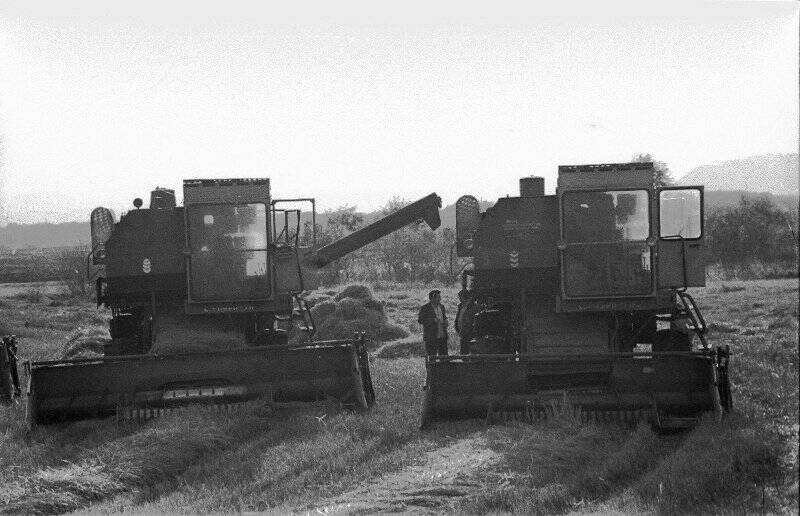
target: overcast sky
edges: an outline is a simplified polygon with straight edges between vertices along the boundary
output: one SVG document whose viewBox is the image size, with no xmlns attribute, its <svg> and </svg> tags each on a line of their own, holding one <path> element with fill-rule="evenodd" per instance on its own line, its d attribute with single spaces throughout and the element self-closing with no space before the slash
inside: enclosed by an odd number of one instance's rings
<svg viewBox="0 0 800 516">
<path fill-rule="evenodd" d="M 552 191 L 557 165 L 626 161 L 635 153 L 648 152 L 667 163 L 677 177 L 699 165 L 764 153 L 798 151 L 798 3 L 668 4 L 655 10 L 620 2 L 599 12 L 574 4 L 537 12 L 495 1 L 492 13 L 454 3 L 433 10 L 411 3 L 402 11 L 378 12 L 350 4 L 348 9 L 320 11 L 306 2 L 292 11 L 238 10 L 231 11 L 145 8 L 138 12 L 105 12 L 98 5 L 61 13 L 43 6 L 24 12 L 0 11 L 0 131 L 4 164 L 2 194 L 7 219 L 16 222 L 85 220 L 91 207 L 105 205 L 119 211 L 157 185 L 179 190 L 182 178 L 270 176 L 275 197 L 315 196 L 323 209 L 348 204 L 371 211 L 396 195 L 411 200 L 436 190 L 448 204 L 467 192 L 485 199 L 516 193 L 519 176 L 544 175 Z"/>
</svg>

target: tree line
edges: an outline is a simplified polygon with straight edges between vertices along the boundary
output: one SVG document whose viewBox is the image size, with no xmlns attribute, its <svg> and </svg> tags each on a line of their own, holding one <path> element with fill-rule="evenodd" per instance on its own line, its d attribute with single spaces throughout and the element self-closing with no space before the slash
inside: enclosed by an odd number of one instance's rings
<svg viewBox="0 0 800 516">
<path fill-rule="evenodd" d="M 777 206 L 768 198 L 749 199 L 743 196 L 737 205 L 719 208 L 707 215 L 706 226 L 707 262 L 732 270 L 758 265 L 765 266 L 778 273 L 773 275 L 797 276 L 798 260 L 798 210 L 786 211 Z"/>
</svg>

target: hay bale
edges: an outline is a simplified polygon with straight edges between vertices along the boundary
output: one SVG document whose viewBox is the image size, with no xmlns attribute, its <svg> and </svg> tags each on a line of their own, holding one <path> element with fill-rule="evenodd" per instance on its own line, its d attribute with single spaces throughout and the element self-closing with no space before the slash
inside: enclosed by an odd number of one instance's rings
<svg viewBox="0 0 800 516">
<path fill-rule="evenodd" d="M 409 332 L 404 328 L 400 326 L 388 323 L 384 323 L 383 325 L 376 329 L 376 334 L 374 338 L 375 340 L 384 342 L 398 340 L 409 336 Z"/>
<path fill-rule="evenodd" d="M 374 342 L 387 342 L 407 337 L 409 333 L 404 328 L 390 323 L 385 314 L 385 304 L 374 297 L 369 287 L 362 285 L 349 285 L 338 293 L 332 292 L 326 292 L 320 295 L 312 293 L 309 297 L 318 300 L 310 310 L 316 326 L 315 338 L 321 340 L 352 338 L 354 333 L 365 332 L 368 340 Z"/>
<path fill-rule="evenodd" d="M 336 303 L 332 301 L 323 301 L 313 306 L 310 311 L 312 316 L 315 321 L 319 321 L 323 320 L 332 314 L 336 309 Z"/>
<path fill-rule="evenodd" d="M 369 310 L 372 310 L 384 313 L 384 304 L 383 302 L 373 298 L 363 299 L 362 302 L 363 306 Z"/>
<path fill-rule="evenodd" d="M 369 287 L 362 285 L 350 285 L 346 287 L 338 294 L 333 298 L 337 302 L 341 302 L 347 299 L 359 300 L 366 309 L 384 313 L 384 303 L 376 299 L 373 295 Z"/>
<path fill-rule="evenodd" d="M 424 343 L 417 338 L 412 340 L 402 340 L 395 342 L 391 342 L 384 345 L 378 349 L 375 355 L 378 358 L 389 359 L 415 357 L 425 357 L 425 351 Z"/>
<path fill-rule="evenodd" d="M 350 298 L 345 298 L 337 303 L 336 309 L 332 315 L 334 317 L 345 320 L 356 320 L 365 319 L 371 315 L 370 312 L 374 312 L 365 307 L 361 300 Z"/>
<path fill-rule="evenodd" d="M 355 284 L 346 287 L 339 293 L 335 296 L 334 300 L 338 302 L 346 298 L 365 300 L 369 299 L 374 300 L 371 290 L 367 286 Z"/>
</svg>

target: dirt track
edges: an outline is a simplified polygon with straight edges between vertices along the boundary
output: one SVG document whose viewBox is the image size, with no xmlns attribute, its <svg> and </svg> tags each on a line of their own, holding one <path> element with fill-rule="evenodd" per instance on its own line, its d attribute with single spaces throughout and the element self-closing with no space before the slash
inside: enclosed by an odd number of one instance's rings
<svg viewBox="0 0 800 516">
<path fill-rule="evenodd" d="M 328 500 L 324 500 L 312 506 L 297 509 L 297 513 L 316 514 L 355 514 L 390 513 L 395 512 L 425 514 L 447 512 L 453 509 L 454 503 L 466 496 L 473 496 L 489 488 L 496 489 L 509 482 L 510 474 L 503 474 L 498 468 L 501 456 L 489 448 L 482 433 L 475 433 L 467 437 L 456 440 L 448 445 L 426 453 L 416 463 L 401 470 L 381 477 L 357 489 Z"/>
</svg>

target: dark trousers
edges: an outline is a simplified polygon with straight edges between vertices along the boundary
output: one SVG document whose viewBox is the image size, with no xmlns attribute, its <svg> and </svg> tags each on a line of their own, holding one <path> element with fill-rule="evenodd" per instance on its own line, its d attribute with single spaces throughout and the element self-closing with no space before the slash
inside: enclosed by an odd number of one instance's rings
<svg viewBox="0 0 800 516">
<path fill-rule="evenodd" d="M 436 338 L 432 339 L 426 339 L 425 342 L 426 354 L 429 356 L 438 355 L 442 355 L 446 356 L 448 353 L 447 341 L 448 342 L 447 338 Z"/>
</svg>

